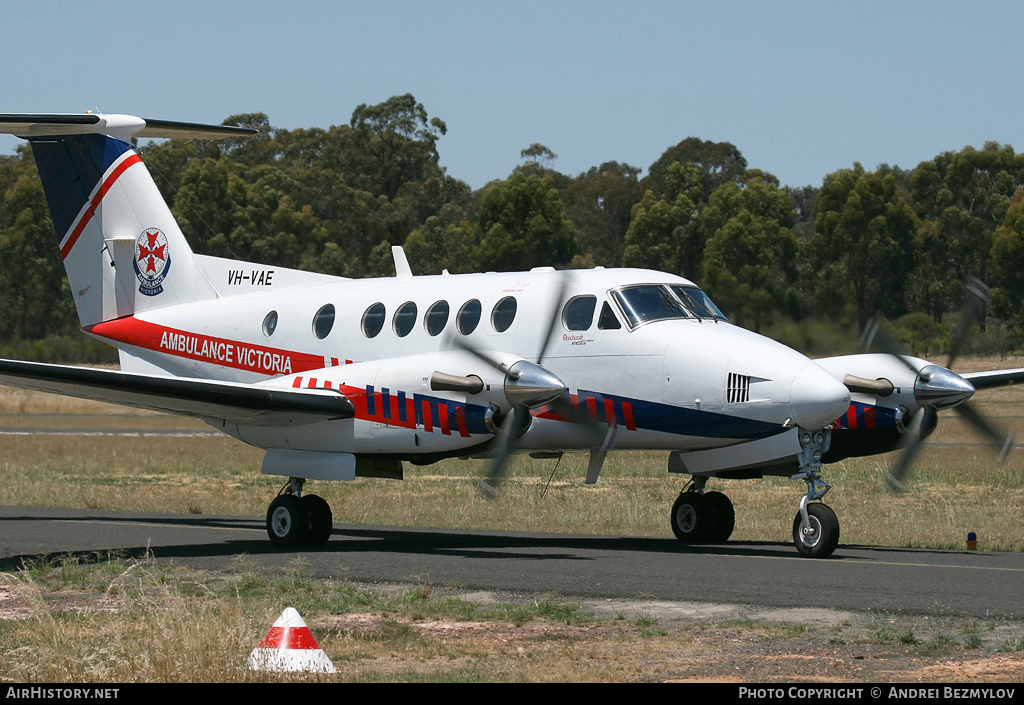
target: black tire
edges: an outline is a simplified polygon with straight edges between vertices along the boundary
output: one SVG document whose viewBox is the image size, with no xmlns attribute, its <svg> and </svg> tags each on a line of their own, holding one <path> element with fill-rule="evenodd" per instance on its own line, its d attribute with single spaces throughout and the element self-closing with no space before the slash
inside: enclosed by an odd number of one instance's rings
<svg viewBox="0 0 1024 705">
<path fill-rule="evenodd" d="M 735 525 L 735 509 L 727 496 L 720 492 L 712 492 L 706 492 L 703 496 L 708 512 L 709 530 L 705 539 L 710 542 L 725 543 L 730 537 Z"/>
<path fill-rule="evenodd" d="M 709 516 L 704 496 L 695 492 L 682 492 L 672 506 L 670 521 L 673 532 L 677 539 L 685 543 L 692 543 L 699 542 L 704 540 L 710 528 L 708 520 Z"/>
<path fill-rule="evenodd" d="M 813 529 L 813 533 L 805 535 L 803 531 L 803 521 L 800 511 L 796 514 L 793 525 L 793 534 L 794 542 L 799 553 L 803 556 L 813 558 L 825 558 L 831 555 L 839 544 L 840 531 L 838 519 L 834 511 L 827 505 L 820 503 L 812 503 L 807 506 L 807 511 L 810 522 Z"/>
<path fill-rule="evenodd" d="M 330 507 L 326 500 L 316 495 L 305 495 L 300 499 L 308 517 L 308 526 L 305 544 L 311 546 L 321 546 L 329 540 L 333 527 L 333 519 Z"/>
<path fill-rule="evenodd" d="M 309 526 L 309 519 L 305 506 L 295 495 L 285 494 L 277 497 L 269 506 L 266 518 L 266 525 L 269 538 L 274 545 L 282 547 L 293 547 L 302 544 L 306 539 Z"/>
</svg>

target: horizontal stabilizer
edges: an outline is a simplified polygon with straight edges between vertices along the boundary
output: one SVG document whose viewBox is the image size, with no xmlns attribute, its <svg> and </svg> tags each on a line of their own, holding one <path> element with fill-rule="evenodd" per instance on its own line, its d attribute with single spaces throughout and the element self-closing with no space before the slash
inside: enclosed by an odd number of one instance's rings
<svg viewBox="0 0 1024 705">
<path fill-rule="evenodd" d="M 18 387 L 169 413 L 255 424 L 309 423 L 331 419 L 352 418 L 355 412 L 352 402 L 339 392 L 325 389 L 296 389 L 213 381 L 200 379 L 167 377 L 99 369 L 8 360 L 0 360 L 0 383 Z"/>
<path fill-rule="evenodd" d="M 107 134 L 128 142 L 132 137 L 145 138 L 216 139 L 251 136 L 259 132 L 252 128 L 147 119 L 126 115 L 88 113 L 84 114 L 0 114 L 0 133 L 11 134 L 27 139 L 76 134 Z"/>
</svg>

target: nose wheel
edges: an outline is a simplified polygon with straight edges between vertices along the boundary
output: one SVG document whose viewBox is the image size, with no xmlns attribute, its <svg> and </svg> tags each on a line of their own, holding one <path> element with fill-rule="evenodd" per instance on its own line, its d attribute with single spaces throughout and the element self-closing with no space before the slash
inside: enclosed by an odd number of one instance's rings
<svg viewBox="0 0 1024 705">
<path fill-rule="evenodd" d="M 821 503 L 815 503 L 806 505 L 806 520 L 803 511 L 798 511 L 793 521 L 793 532 L 794 542 L 799 553 L 805 557 L 822 558 L 830 556 L 838 545 L 840 534 L 839 522 L 836 514 L 829 506 Z"/>
<path fill-rule="evenodd" d="M 266 517 L 266 525 L 268 536 L 273 544 L 280 547 L 317 546 L 325 544 L 330 536 L 333 523 L 333 518 L 328 502 L 316 495 L 301 495 L 302 478 L 290 478 L 289 482 L 269 506 Z"/>
</svg>

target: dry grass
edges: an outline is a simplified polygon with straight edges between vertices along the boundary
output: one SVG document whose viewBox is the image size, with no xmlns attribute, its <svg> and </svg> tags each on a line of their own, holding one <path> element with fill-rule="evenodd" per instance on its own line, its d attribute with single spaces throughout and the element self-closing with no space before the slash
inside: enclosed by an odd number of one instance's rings
<svg viewBox="0 0 1024 705">
<path fill-rule="evenodd" d="M 1019 681 L 1024 674 L 1021 624 L 979 623 L 973 619 L 838 614 L 810 624 L 762 617 L 669 617 L 638 604 L 614 613 L 551 598 L 493 595 L 489 600 L 471 599 L 454 589 L 426 585 L 381 587 L 306 578 L 300 563 L 279 572 L 253 572 L 242 557 L 229 572 L 203 573 L 148 560 L 139 562 L 107 556 L 89 564 L 60 559 L 28 566 L 18 574 L 0 576 L 0 681 L 74 683 L 312 681 L 341 682 L 619 682 L 682 680 L 745 682 L 840 681 Z M 335 674 L 284 674 L 246 671 L 245 660 L 286 604 L 297 608 L 339 673 Z"/>
</svg>

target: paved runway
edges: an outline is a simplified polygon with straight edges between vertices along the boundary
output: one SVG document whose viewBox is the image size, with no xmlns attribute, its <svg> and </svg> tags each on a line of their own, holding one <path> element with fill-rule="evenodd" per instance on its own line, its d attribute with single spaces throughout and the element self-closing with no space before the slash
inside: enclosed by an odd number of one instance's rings
<svg viewBox="0 0 1024 705">
<path fill-rule="evenodd" d="M 0 571 L 17 570 L 23 558 L 45 554 L 88 554 L 117 548 L 140 557 L 149 547 L 157 559 L 197 568 L 223 569 L 241 552 L 266 569 L 283 568 L 300 554 L 312 575 L 370 582 L 417 582 L 520 593 L 551 593 L 580 598 L 630 598 L 886 612 L 964 614 L 993 619 L 1020 618 L 1024 612 L 1024 554 L 937 550 L 913 550 L 843 545 L 826 561 L 800 558 L 790 543 L 735 543 L 713 546 L 683 546 L 674 539 L 435 529 L 335 524 L 331 541 L 321 548 L 283 551 L 269 544 L 262 519 L 19 507 L 0 507 Z"/>
</svg>

